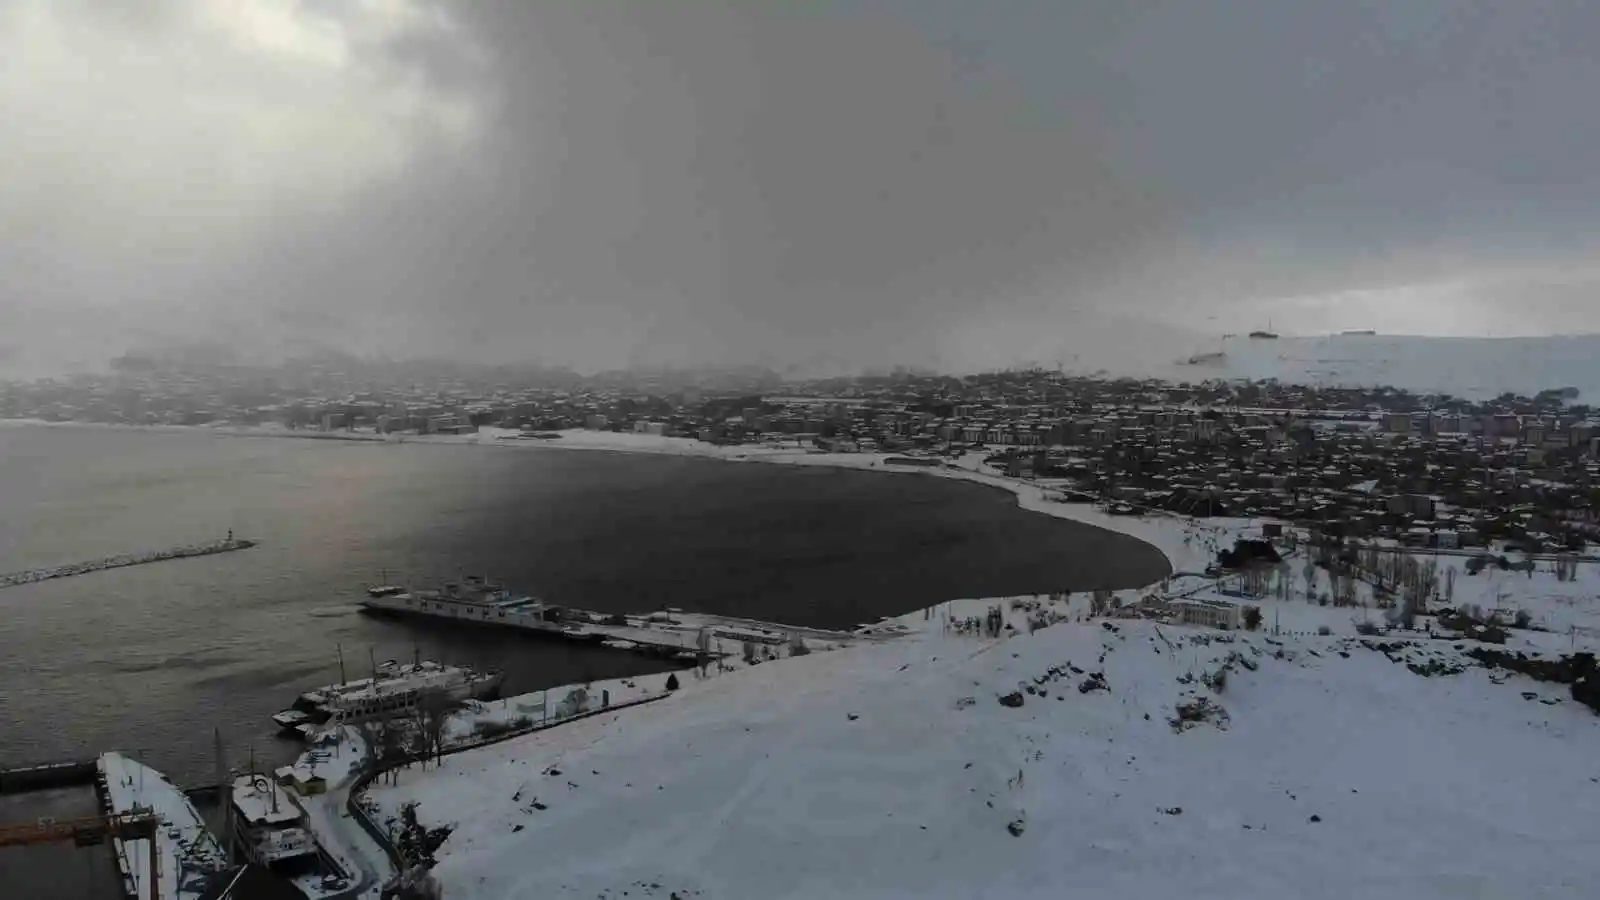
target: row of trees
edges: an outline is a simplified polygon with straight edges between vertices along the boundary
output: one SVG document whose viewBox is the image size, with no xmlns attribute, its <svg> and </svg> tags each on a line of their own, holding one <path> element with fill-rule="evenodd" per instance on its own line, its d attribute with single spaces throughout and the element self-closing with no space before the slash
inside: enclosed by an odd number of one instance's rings
<svg viewBox="0 0 1600 900">
<path fill-rule="evenodd" d="M 415 705 L 406 711 L 397 711 L 362 721 L 358 729 L 376 764 L 389 766 L 383 776 L 390 785 L 397 783 L 399 775 L 398 764 L 414 760 L 420 762 L 425 770 L 430 758 L 437 766 L 442 757 L 449 718 L 460 706 L 444 690 L 424 690 Z"/>
</svg>

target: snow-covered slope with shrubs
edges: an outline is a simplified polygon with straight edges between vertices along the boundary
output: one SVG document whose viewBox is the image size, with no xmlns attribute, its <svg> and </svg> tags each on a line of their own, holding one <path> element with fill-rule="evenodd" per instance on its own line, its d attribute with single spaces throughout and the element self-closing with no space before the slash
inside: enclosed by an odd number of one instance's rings
<svg viewBox="0 0 1600 900">
<path fill-rule="evenodd" d="M 1600 859 L 1593 851 L 1593 824 L 1600 815 L 1600 717 L 1567 698 L 1566 688 L 1476 668 L 1431 678 L 1411 673 L 1403 657 L 1348 636 L 1283 639 L 1120 621 L 1060 625 L 1001 641 L 928 632 L 880 644 L 783 660 L 703 683 L 691 677 L 673 698 L 450 758 L 436 772 L 405 772 L 398 787 L 372 793 L 388 815 L 414 800 L 422 823 L 454 825 L 436 871 L 450 898 L 585 897 L 946 897 L 1311 898 L 1576 897 L 1600 892 Z M 1174 723 L 1201 698 L 1220 709 L 1201 721 Z M 1416 653 L 1449 656 L 1453 645 L 1435 641 Z"/>
</svg>

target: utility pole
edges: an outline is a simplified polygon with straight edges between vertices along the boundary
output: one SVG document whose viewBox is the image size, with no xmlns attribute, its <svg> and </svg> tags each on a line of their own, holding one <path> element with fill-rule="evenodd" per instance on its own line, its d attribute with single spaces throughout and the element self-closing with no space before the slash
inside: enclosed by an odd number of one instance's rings
<svg viewBox="0 0 1600 900">
<path fill-rule="evenodd" d="M 225 761 L 223 744 L 219 728 L 214 728 L 214 745 L 218 800 L 223 815 L 223 828 L 222 845 L 230 860 L 233 853 L 233 829 L 230 788 Z"/>
</svg>

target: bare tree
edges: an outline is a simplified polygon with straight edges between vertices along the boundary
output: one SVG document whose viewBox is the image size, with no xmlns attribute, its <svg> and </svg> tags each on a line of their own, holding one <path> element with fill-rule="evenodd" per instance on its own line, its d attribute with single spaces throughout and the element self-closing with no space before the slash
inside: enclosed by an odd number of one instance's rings
<svg viewBox="0 0 1600 900">
<path fill-rule="evenodd" d="M 1577 571 L 1578 563 L 1576 558 L 1570 554 L 1561 554 L 1555 559 L 1554 568 L 1558 581 L 1568 582 L 1577 580 Z"/>
<path fill-rule="evenodd" d="M 1422 611 L 1426 611 L 1427 604 L 1437 596 L 1440 582 L 1440 572 L 1437 558 L 1430 558 L 1427 564 L 1420 567 L 1418 577 L 1422 607 Z"/>
<path fill-rule="evenodd" d="M 398 782 L 398 764 L 406 759 L 407 752 L 404 722 L 396 718 L 392 713 L 387 712 L 362 721 L 359 725 L 359 730 L 366 743 L 374 765 L 391 767 L 386 770 L 385 778 L 391 785 Z"/>
<path fill-rule="evenodd" d="M 1308 560 L 1302 571 L 1305 584 L 1305 591 L 1308 601 L 1314 597 L 1318 581 L 1319 570 L 1315 562 Z"/>
<path fill-rule="evenodd" d="M 458 706 L 445 691 L 436 689 L 424 690 L 420 695 L 415 708 L 417 712 L 417 729 L 421 739 L 424 757 L 431 754 L 437 764 L 443 753 L 445 736 L 450 718 Z"/>
<path fill-rule="evenodd" d="M 1246 594 L 1253 598 L 1261 596 L 1264 592 L 1265 574 L 1260 566 L 1252 565 L 1245 572 L 1243 578 L 1243 587 Z"/>
<path fill-rule="evenodd" d="M 1336 605 L 1347 607 L 1356 605 L 1356 591 L 1357 578 L 1351 573 L 1344 573 L 1339 578 L 1336 596 Z"/>
</svg>

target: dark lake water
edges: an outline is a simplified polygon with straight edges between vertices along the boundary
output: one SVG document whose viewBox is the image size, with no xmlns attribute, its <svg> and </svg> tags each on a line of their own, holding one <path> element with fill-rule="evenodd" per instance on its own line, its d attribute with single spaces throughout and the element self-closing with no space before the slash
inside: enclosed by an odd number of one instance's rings
<svg viewBox="0 0 1600 900">
<path fill-rule="evenodd" d="M 1133 539 L 1019 509 L 1009 492 L 922 476 L 545 448 L 340 442 L 119 429 L 0 425 L 0 572 L 218 538 L 230 529 L 262 543 L 250 551 L 115 570 L 0 591 L 0 767 L 125 749 L 184 784 L 205 781 L 213 770 L 211 731 L 219 727 L 234 761 L 285 759 L 294 748 L 273 737 L 267 717 L 305 688 L 336 679 L 339 646 L 350 669 L 413 654 L 505 668 L 510 691 L 656 671 L 655 664 L 628 654 L 497 633 L 370 619 L 353 608 L 365 585 L 382 579 L 426 586 L 474 572 L 559 602 L 612 611 L 638 611 L 666 605 L 819 626 L 851 626 L 954 598 L 1135 586 L 1161 578 L 1167 563 L 1157 551 Z M 51 796 L 0 800 L 0 820 L 29 819 L 41 805 L 71 808 L 78 799 Z M 0 854 L 0 877 L 19 864 L 9 850 Z"/>
</svg>

